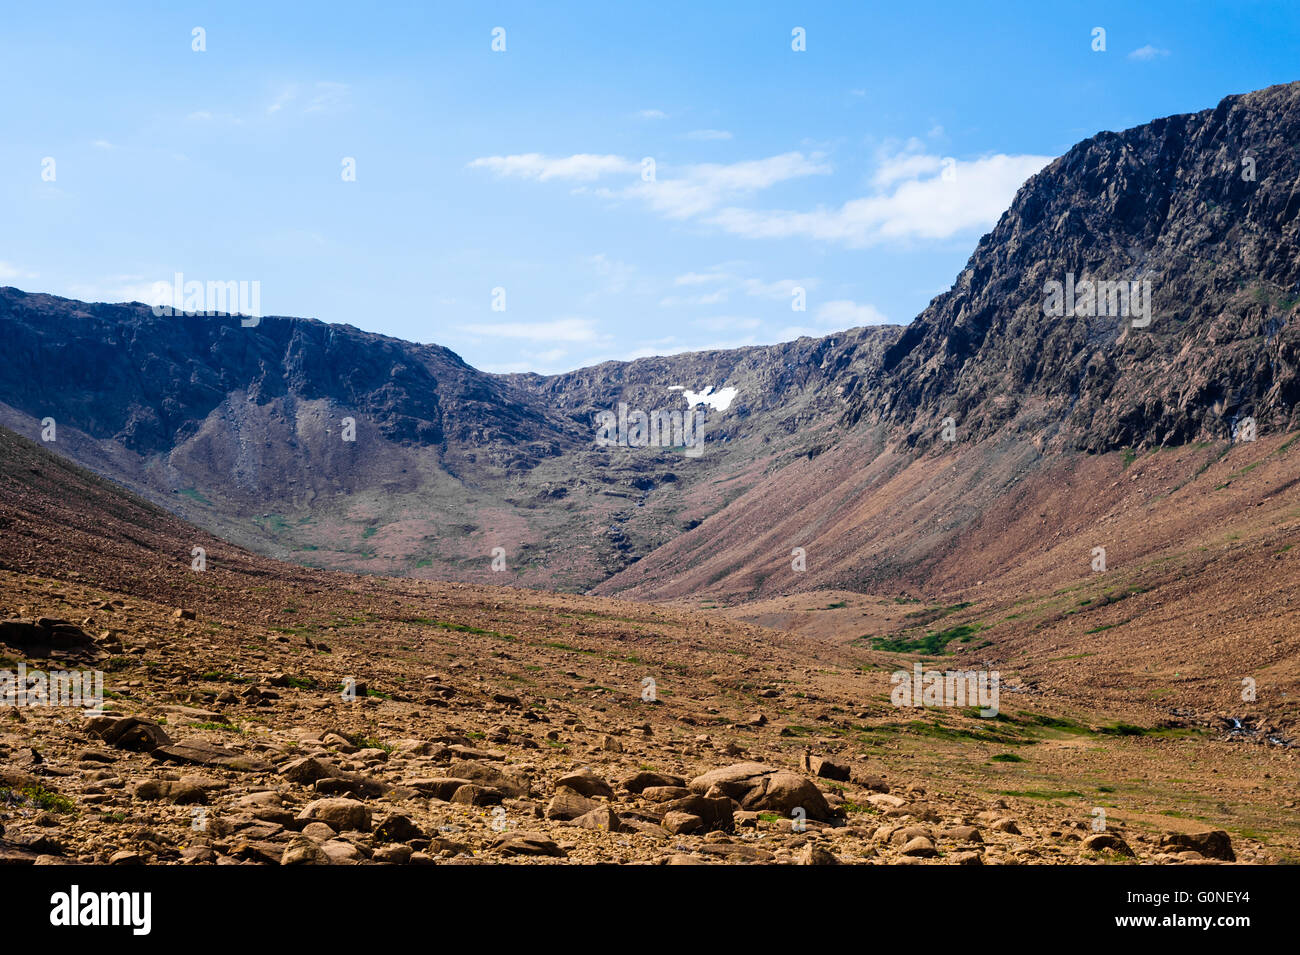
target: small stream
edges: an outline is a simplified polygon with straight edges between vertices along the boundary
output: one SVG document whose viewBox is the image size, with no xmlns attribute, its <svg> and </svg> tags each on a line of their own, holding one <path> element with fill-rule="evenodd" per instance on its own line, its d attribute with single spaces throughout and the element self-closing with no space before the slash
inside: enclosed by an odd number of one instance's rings
<svg viewBox="0 0 1300 955">
<path fill-rule="evenodd" d="M 1295 748 L 1298 744 L 1296 740 L 1276 733 L 1265 734 L 1262 730 L 1250 724 L 1257 718 L 1251 717 L 1240 718 L 1233 716 L 1215 719 L 1206 719 L 1191 711 L 1176 709 L 1171 711 L 1173 715 L 1186 719 L 1199 725 L 1226 730 L 1226 739 L 1250 742 L 1264 742 L 1286 748 Z"/>
</svg>

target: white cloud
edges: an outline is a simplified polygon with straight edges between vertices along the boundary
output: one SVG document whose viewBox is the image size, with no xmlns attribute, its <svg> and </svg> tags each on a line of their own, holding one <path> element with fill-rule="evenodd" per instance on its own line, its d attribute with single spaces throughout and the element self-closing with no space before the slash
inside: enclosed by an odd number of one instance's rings
<svg viewBox="0 0 1300 955">
<path fill-rule="evenodd" d="M 1170 51 L 1166 49 L 1158 48 L 1150 44 L 1148 44 L 1134 50 L 1128 54 L 1128 59 L 1140 61 L 1148 61 L 1163 57 L 1170 55 Z"/>
<path fill-rule="evenodd" d="M 796 278 L 784 279 L 769 282 L 754 278 L 740 276 L 728 271 L 716 269 L 706 272 L 688 272 L 674 278 L 673 286 L 687 288 L 703 288 L 713 286 L 710 290 L 691 295 L 670 295 L 662 299 L 659 304 L 664 307 L 692 306 L 718 304 L 728 300 L 732 293 L 742 293 L 749 296 L 788 303 L 791 299 L 795 288 L 812 289 L 819 285 L 816 278 L 800 279 Z"/>
<path fill-rule="evenodd" d="M 686 134 L 686 138 L 699 141 L 715 141 L 730 140 L 734 137 L 731 131 L 710 129 L 693 130 Z"/>
<path fill-rule="evenodd" d="M 699 306 L 719 304 L 728 300 L 730 294 L 728 289 L 721 288 L 695 295 L 681 296 L 666 296 L 660 300 L 659 305 L 665 307 Z"/>
<path fill-rule="evenodd" d="M 481 157 L 470 162 L 467 168 L 480 168 L 489 170 L 499 177 L 516 177 L 544 182 L 553 179 L 591 181 L 604 175 L 633 172 L 640 169 L 639 163 L 614 155 L 577 154 L 566 157 L 549 157 L 536 153 L 502 156 Z"/>
<path fill-rule="evenodd" d="M 619 294 L 627 290 L 628 286 L 635 281 L 637 274 L 637 268 L 633 265 L 617 259 L 611 259 L 604 253 L 599 253 L 587 257 L 585 261 L 602 277 L 603 281 L 602 291 L 611 294 Z"/>
<path fill-rule="evenodd" d="M 674 285 L 685 286 L 711 284 L 735 280 L 735 276 L 722 272 L 716 272 L 703 273 L 689 272 L 675 278 Z"/>
<path fill-rule="evenodd" d="M 518 339 L 533 341 L 564 342 L 594 342 L 601 338 L 594 321 L 583 318 L 565 318 L 555 320 L 530 323 L 483 323 L 462 325 L 460 330 L 471 336 Z"/>
<path fill-rule="evenodd" d="M 273 101 L 267 108 L 267 114 L 273 114 L 278 112 L 295 99 L 297 95 L 297 86 L 291 86 L 282 90 L 278 93 Z"/>
<path fill-rule="evenodd" d="M 608 199 L 638 201 L 669 220 L 697 219 L 745 238 L 805 238 L 860 247 L 888 240 L 941 239 L 993 225 L 1025 181 L 1052 160 L 1049 156 L 996 154 L 965 162 L 926 153 L 920 140 L 910 140 L 901 151 L 881 156 L 871 181 L 872 194 L 832 207 L 819 207 L 810 211 L 752 209 L 738 204 L 761 191 L 790 180 L 832 173 L 822 153 L 790 152 L 770 157 L 727 164 L 707 163 L 658 170 L 655 181 L 637 180 L 627 186 L 593 188 L 590 193 Z M 640 169 L 640 163 L 615 155 L 577 154 L 564 158 L 532 153 L 474 159 L 468 167 L 489 169 L 497 175 L 544 181 L 552 179 L 593 181 L 605 175 L 630 174 Z"/>
<path fill-rule="evenodd" d="M 348 101 L 351 88 L 349 84 L 332 81 L 317 81 L 307 86 L 295 83 L 283 87 L 275 96 L 266 110 L 267 115 L 273 115 L 281 112 L 291 105 L 301 103 L 301 113 L 329 112 L 344 106 Z"/>
<path fill-rule="evenodd" d="M 697 164 L 684 167 L 681 176 L 676 178 L 662 178 L 649 182 L 642 181 L 617 192 L 605 191 L 601 194 L 617 198 L 633 198 L 642 201 L 653 210 L 670 219 L 686 219 L 711 211 L 723 202 L 740 198 L 789 180 L 808 176 L 829 174 L 832 168 L 822 161 L 820 154 L 805 156 L 798 151 L 757 160 L 750 160 L 727 164 Z"/>
<path fill-rule="evenodd" d="M 636 114 L 643 119 L 659 120 L 667 118 L 667 114 L 661 110 L 655 109 L 643 109 Z"/>
<path fill-rule="evenodd" d="M 972 161 L 953 161 L 949 167 L 954 175 L 947 176 L 943 158 L 909 155 L 882 163 L 883 182 L 894 189 L 881 188 L 871 196 L 851 200 L 836 208 L 819 208 L 810 212 L 755 210 L 731 207 L 720 210 L 708 220 L 731 233 L 749 238 L 808 238 L 859 247 L 890 239 L 943 239 L 968 230 L 988 228 L 996 222 L 1024 181 L 1052 160 L 1050 156 L 998 154 Z M 926 173 L 942 173 L 921 178 Z"/>
<path fill-rule="evenodd" d="M 694 324 L 710 331 L 730 331 L 753 330 L 761 327 L 761 320 L 757 318 L 740 316 L 713 316 L 699 319 Z"/>
<path fill-rule="evenodd" d="M 172 305 L 173 274 L 169 271 L 164 278 L 152 280 L 140 275 L 121 275 L 111 276 L 87 283 L 81 282 L 69 284 L 62 293 L 69 297 L 83 301 L 113 303 L 140 302 L 150 305 Z"/>
<path fill-rule="evenodd" d="M 890 321 L 879 309 L 869 304 L 860 304 L 850 300 L 833 300 L 822 304 L 814 314 L 812 324 L 788 326 L 779 331 L 777 340 L 786 341 L 806 336 L 817 338 L 824 337 L 835 332 L 861 326 L 886 324 Z"/>
<path fill-rule="evenodd" d="M 832 170 L 819 154 L 804 155 L 798 151 L 761 159 L 725 164 L 712 163 L 685 165 L 677 177 L 658 176 L 654 181 L 639 180 L 631 185 L 618 189 L 600 188 L 594 193 L 606 198 L 638 200 L 669 219 L 686 219 L 715 209 L 723 202 L 740 198 L 788 180 L 813 175 L 827 174 Z M 566 157 L 550 157 L 536 153 L 481 157 L 467 164 L 469 168 L 487 169 L 500 177 L 517 177 L 541 182 L 553 179 L 591 181 L 606 175 L 635 173 L 641 170 L 641 162 L 614 155 L 578 154 Z"/>
<path fill-rule="evenodd" d="M 214 113 L 208 110 L 198 110 L 187 115 L 186 119 L 191 122 L 200 123 L 229 124 L 237 126 L 244 125 L 244 119 L 229 113 Z"/>
<path fill-rule="evenodd" d="M 97 148 L 108 150 L 115 149 L 114 145 L 110 142 L 102 139 L 93 141 L 92 145 Z"/>
<path fill-rule="evenodd" d="M 816 315 L 819 324 L 839 329 L 870 325 L 888 324 L 890 319 L 872 305 L 856 303 L 850 300 L 834 300 L 822 304 L 818 309 Z"/>
<path fill-rule="evenodd" d="M 36 273 L 29 272 L 15 265 L 6 261 L 0 260 L 0 282 L 5 282 L 13 280 L 18 280 L 33 279 L 38 277 Z"/>
<path fill-rule="evenodd" d="M 883 189 L 901 180 L 910 180 L 937 173 L 942 169 L 943 159 L 938 156 L 909 151 L 895 155 L 882 157 L 871 179 L 872 185 L 878 189 Z M 920 143 L 914 140 L 908 143 L 909 150 L 913 150 Z"/>
<path fill-rule="evenodd" d="M 790 301 L 796 288 L 802 288 L 806 291 L 816 288 L 820 282 L 817 278 L 794 279 L 784 279 L 771 282 L 764 282 L 751 278 L 742 280 L 742 287 L 746 294 L 753 296 L 774 300 Z"/>
<path fill-rule="evenodd" d="M 347 104 L 351 88 L 349 84 L 331 81 L 317 81 L 314 86 L 310 97 L 304 109 L 304 113 L 327 112 L 339 108 Z"/>
</svg>

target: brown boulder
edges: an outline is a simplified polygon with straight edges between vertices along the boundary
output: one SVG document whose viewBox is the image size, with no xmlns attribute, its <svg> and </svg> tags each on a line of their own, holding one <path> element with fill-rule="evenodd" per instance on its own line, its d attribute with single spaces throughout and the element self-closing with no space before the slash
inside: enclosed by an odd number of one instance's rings
<svg viewBox="0 0 1300 955">
<path fill-rule="evenodd" d="M 1195 833 L 1184 833 L 1172 832 L 1165 835 L 1161 841 L 1161 847 L 1188 849 L 1198 852 L 1204 857 L 1224 861 L 1237 861 L 1229 834 L 1223 830 L 1209 830 Z"/>
</svg>

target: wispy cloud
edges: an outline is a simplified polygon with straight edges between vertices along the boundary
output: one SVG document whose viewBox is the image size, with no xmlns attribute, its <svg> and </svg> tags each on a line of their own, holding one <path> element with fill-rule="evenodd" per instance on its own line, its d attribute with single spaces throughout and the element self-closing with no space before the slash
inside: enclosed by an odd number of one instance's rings
<svg viewBox="0 0 1300 955">
<path fill-rule="evenodd" d="M 1050 156 L 998 154 L 971 161 L 946 160 L 942 157 L 910 154 L 883 163 L 874 195 L 847 201 L 838 208 L 820 208 L 810 211 L 758 210 L 730 206 L 712 215 L 708 221 L 735 235 L 756 239 L 800 237 L 860 247 L 888 240 L 913 239 L 944 239 L 969 230 L 986 228 L 995 223 L 1024 181 L 1052 160 Z"/>
<path fill-rule="evenodd" d="M 593 181 L 605 175 L 632 173 L 640 168 L 640 164 L 616 155 L 575 154 L 567 157 L 550 157 L 537 153 L 475 158 L 468 164 L 468 168 L 485 169 L 502 178 L 510 177 L 528 179 L 542 182 L 553 180 Z"/>
<path fill-rule="evenodd" d="M 30 272 L 6 261 L 0 260 L 0 282 L 33 279 L 38 277 L 36 273 Z"/>
<path fill-rule="evenodd" d="M 139 302 L 152 305 L 172 304 L 172 272 L 163 275 L 148 277 L 136 274 L 128 274 L 109 276 L 96 280 L 72 283 L 58 293 L 83 301 L 112 303 Z"/>
<path fill-rule="evenodd" d="M 779 340 L 785 341 L 805 337 L 819 338 L 835 332 L 862 326 L 888 324 L 890 320 L 874 305 L 858 303 L 850 300 L 834 300 L 822 304 L 813 315 L 811 323 L 806 325 L 792 325 L 781 329 L 778 334 Z"/>
<path fill-rule="evenodd" d="M 723 203 L 741 198 L 788 180 L 814 175 L 830 174 L 831 168 L 819 154 L 804 155 L 798 151 L 766 158 L 726 164 L 711 163 L 686 165 L 678 169 L 657 168 L 656 178 L 649 181 L 640 179 L 624 187 L 601 187 L 593 193 L 606 198 L 639 201 L 668 219 L 687 219 L 713 210 Z M 638 174 L 643 167 L 640 162 L 616 155 L 576 154 L 566 157 L 552 157 L 537 153 L 476 158 L 467 164 L 468 168 L 486 169 L 500 177 L 516 177 L 541 182 L 551 180 L 594 181 L 605 176 Z"/>
<path fill-rule="evenodd" d="M 830 174 L 831 168 L 818 153 L 806 156 L 799 152 L 790 152 L 762 159 L 742 161 L 729 164 L 697 164 L 685 166 L 677 176 L 658 177 L 653 181 L 641 181 L 618 191 L 602 190 L 602 196 L 640 200 L 654 211 L 670 219 L 686 219 L 701 215 L 715 209 L 723 203 L 745 197 L 783 182 L 808 176 Z"/>
<path fill-rule="evenodd" d="M 696 320 L 695 324 L 707 330 L 717 332 L 741 331 L 754 330 L 760 327 L 762 323 L 759 318 L 744 316 L 711 316 Z"/>
<path fill-rule="evenodd" d="M 795 288 L 802 288 L 806 291 L 816 288 L 820 282 L 815 278 L 794 278 L 769 281 L 739 275 L 729 271 L 716 269 L 703 272 L 690 272 L 677 276 L 673 281 L 674 287 L 700 290 L 690 294 L 672 294 L 661 299 L 659 304 L 663 307 L 702 306 L 718 304 L 728 301 L 733 293 L 774 301 L 790 302 Z"/>
<path fill-rule="evenodd" d="M 348 104 L 351 89 L 350 84 L 332 81 L 317 81 L 311 84 L 289 84 L 281 88 L 275 95 L 266 109 L 267 115 L 275 115 L 296 106 L 303 114 L 313 113 L 332 112 Z"/>
<path fill-rule="evenodd" d="M 999 154 L 966 161 L 926 153 L 919 140 L 913 140 L 896 153 L 881 156 L 871 180 L 872 194 L 847 201 L 837 208 L 820 207 L 809 211 L 757 209 L 739 204 L 778 184 L 810 176 L 829 175 L 833 169 L 822 153 L 790 152 L 761 159 L 724 164 L 705 163 L 658 169 L 655 180 L 639 179 L 627 185 L 594 187 L 592 194 L 613 200 L 638 201 L 657 214 L 671 220 L 697 219 L 744 238 L 804 238 L 859 247 L 890 240 L 941 239 L 994 224 L 1025 180 L 1052 160 L 1048 156 Z M 616 155 L 578 154 L 560 158 L 531 153 L 477 158 L 467 166 L 490 170 L 499 176 L 536 180 L 594 181 L 606 176 L 630 175 L 641 168 L 638 162 Z"/>
<path fill-rule="evenodd" d="M 304 113 L 328 112 L 345 106 L 350 99 L 351 88 L 349 84 L 331 81 L 318 81 L 312 88 L 307 98 L 304 108 Z"/>
<path fill-rule="evenodd" d="M 548 321 L 535 322 L 473 323 L 461 326 L 461 331 L 468 335 L 533 341 L 587 343 L 598 341 L 602 337 L 594 321 L 586 318 L 565 318 Z"/>
<path fill-rule="evenodd" d="M 730 140 L 734 137 L 731 131 L 711 129 L 701 129 L 692 131 L 685 134 L 687 139 L 702 141 L 717 141 Z"/>
<path fill-rule="evenodd" d="M 1148 61 L 1169 56 L 1171 51 L 1148 44 L 1134 50 L 1128 54 L 1128 59 L 1139 61 Z"/>
<path fill-rule="evenodd" d="M 839 329 L 862 326 L 888 324 L 889 320 L 879 309 L 869 304 L 860 304 L 850 300 L 834 300 L 822 304 L 816 313 L 819 324 Z"/>
<path fill-rule="evenodd" d="M 654 120 L 667 119 L 667 114 L 661 110 L 657 109 L 642 109 L 637 114 L 640 118 Z"/>
</svg>

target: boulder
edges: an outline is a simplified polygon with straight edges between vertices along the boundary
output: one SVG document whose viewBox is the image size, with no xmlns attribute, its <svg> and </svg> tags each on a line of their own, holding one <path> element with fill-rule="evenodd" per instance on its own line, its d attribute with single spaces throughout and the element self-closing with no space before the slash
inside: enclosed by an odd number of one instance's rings
<svg viewBox="0 0 1300 955">
<path fill-rule="evenodd" d="M 1093 834 L 1084 839 L 1082 845 L 1084 849 L 1095 852 L 1106 851 L 1112 851 L 1132 858 L 1135 854 L 1125 841 L 1117 835 L 1107 832 Z"/>
<path fill-rule="evenodd" d="M 545 818 L 559 820 L 571 820 L 576 819 L 595 809 L 600 808 L 600 804 L 567 787 L 560 787 L 545 808 Z"/>
<path fill-rule="evenodd" d="M 330 865 L 330 858 L 314 840 L 298 834 L 290 840 L 280 859 L 280 865 Z"/>
<path fill-rule="evenodd" d="M 153 721 L 133 716 L 124 717 L 98 716 L 88 720 L 85 726 L 86 732 L 103 739 L 114 747 L 136 751 L 152 752 L 173 742 L 159 724 Z"/>
<path fill-rule="evenodd" d="M 567 774 L 556 781 L 556 786 L 569 788 L 587 797 L 600 797 L 611 798 L 615 795 L 613 788 L 603 779 L 589 769 L 585 768 L 576 772 Z"/>
<path fill-rule="evenodd" d="M 621 781 L 621 786 L 628 791 L 637 794 L 642 794 L 648 788 L 678 787 L 685 787 L 685 780 L 679 776 L 650 771 L 641 771 Z"/>
<path fill-rule="evenodd" d="M 1162 837 L 1161 847 L 1188 849 L 1198 852 L 1204 857 L 1224 861 L 1237 861 L 1229 834 L 1223 830 L 1210 830 L 1201 832 L 1189 833 L 1171 832 Z"/>
<path fill-rule="evenodd" d="M 350 830 L 367 831 L 371 828 L 371 814 L 369 808 L 362 802 L 348 798 L 326 798 L 312 801 L 297 815 L 299 820 L 324 822 L 337 832 L 342 832 Z"/>
<path fill-rule="evenodd" d="M 501 836 L 494 844 L 494 848 L 503 854 L 508 855 L 562 857 L 566 854 L 551 838 L 541 833 L 520 831 Z"/>
</svg>

